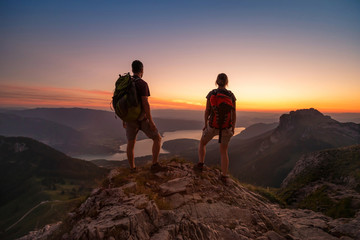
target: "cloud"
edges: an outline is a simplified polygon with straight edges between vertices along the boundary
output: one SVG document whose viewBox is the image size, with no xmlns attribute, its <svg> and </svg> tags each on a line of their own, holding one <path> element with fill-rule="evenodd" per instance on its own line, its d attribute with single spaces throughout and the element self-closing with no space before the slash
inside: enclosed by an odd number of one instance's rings
<svg viewBox="0 0 360 240">
<path fill-rule="evenodd" d="M 90 107 L 103 108 L 108 107 L 111 100 L 112 94 L 111 92 L 95 90 L 76 89 L 48 87 L 38 87 L 11 85 L 0 84 L 0 106 L 5 107 L 15 106 L 32 107 L 50 106 L 57 107 Z"/>
<path fill-rule="evenodd" d="M 84 107 L 110 110 L 110 103 L 112 99 L 112 92 L 108 91 L 65 88 L 61 88 L 41 86 L 24 86 L 4 84 L 0 84 L 0 107 Z M 201 105 L 183 100 L 176 100 L 176 101 L 158 98 L 150 97 L 149 100 L 152 109 L 203 109 Z"/>
</svg>

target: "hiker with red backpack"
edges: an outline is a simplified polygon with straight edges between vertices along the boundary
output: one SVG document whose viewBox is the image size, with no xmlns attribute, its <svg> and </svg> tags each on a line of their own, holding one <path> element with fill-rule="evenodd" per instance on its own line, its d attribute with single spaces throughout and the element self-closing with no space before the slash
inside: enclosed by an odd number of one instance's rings
<svg viewBox="0 0 360 240">
<path fill-rule="evenodd" d="M 221 174 L 220 178 L 226 186 L 228 183 L 228 168 L 229 164 L 228 151 L 228 144 L 234 133 L 236 118 L 236 99 L 233 93 L 226 89 L 228 82 L 228 76 L 224 73 L 220 73 L 217 77 L 216 84 L 219 88 L 211 90 L 206 97 L 207 99 L 206 108 L 204 116 L 205 124 L 200 142 L 198 151 L 199 161 L 195 168 L 202 171 L 204 163 L 206 151 L 206 144 L 217 135 L 219 135 L 220 150 L 221 156 Z"/>
</svg>

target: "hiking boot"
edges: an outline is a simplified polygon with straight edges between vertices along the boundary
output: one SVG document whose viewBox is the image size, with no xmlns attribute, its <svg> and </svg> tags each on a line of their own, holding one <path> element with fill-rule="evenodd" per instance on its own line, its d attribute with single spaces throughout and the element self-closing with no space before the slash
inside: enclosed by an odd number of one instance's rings
<svg viewBox="0 0 360 240">
<path fill-rule="evenodd" d="M 154 163 L 156 164 L 152 164 L 151 168 L 151 172 L 155 173 L 166 170 L 167 168 L 162 166 L 158 163 Z"/>
<path fill-rule="evenodd" d="M 204 163 L 199 162 L 195 165 L 194 166 L 194 170 L 197 171 L 202 172 L 204 168 Z"/>
<path fill-rule="evenodd" d="M 137 173 L 137 170 L 139 170 L 135 167 L 130 169 L 130 173 Z"/>
<path fill-rule="evenodd" d="M 221 173 L 220 179 L 225 186 L 229 186 L 230 182 L 229 181 L 229 176 L 225 175 L 222 175 Z"/>
</svg>

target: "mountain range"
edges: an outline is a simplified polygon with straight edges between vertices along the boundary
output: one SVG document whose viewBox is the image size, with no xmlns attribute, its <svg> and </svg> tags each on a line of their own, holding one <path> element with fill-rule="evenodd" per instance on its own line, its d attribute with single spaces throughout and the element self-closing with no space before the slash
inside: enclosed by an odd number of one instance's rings
<svg viewBox="0 0 360 240">
<path fill-rule="evenodd" d="M 75 155 L 83 153 L 93 154 L 102 153 L 113 153 L 117 151 L 111 146 L 107 145 L 104 138 L 104 144 L 99 144 L 92 140 L 98 138 L 94 137 L 89 137 L 81 131 L 75 129 L 71 127 L 52 121 L 39 118 L 26 117 L 10 114 L 0 113 L 0 134 L 7 136 L 21 136 L 36 139 L 55 148 L 60 151 Z"/>
<path fill-rule="evenodd" d="M 257 123 L 245 128 L 237 137 L 236 135 L 236 139 L 240 139 L 244 140 L 245 139 L 249 139 L 262 134 L 271 130 L 275 129 L 279 124 L 280 123 L 267 123 L 269 124 L 263 123 Z"/>
<path fill-rule="evenodd" d="M 272 113 L 273 112 L 259 112 L 241 111 L 237 111 L 237 116 L 236 127 L 248 127 L 251 125 L 258 123 L 267 123 L 265 124 L 276 122 L 281 114 L 276 112 Z M 194 110 L 181 110 L 161 109 L 152 110 L 153 117 L 159 118 L 172 119 L 177 119 L 190 120 L 199 121 L 199 120 L 203 122 L 204 116 L 204 111 Z M 352 118 L 355 117 L 359 118 L 359 114 L 355 115 L 348 116 Z M 347 116 L 343 116 L 343 119 L 348 119 Z"/>
<path fill-rule="evenodd" d="M 328 116 L 324 115 L 315 109 L 303 109 L 281 115 L 278 126 L 274 129 L 268 131 L 248 139 L 242 139 L 241 135 L 234 136 L 229 144 L 228 153 L 230 161 L 229 169 L 231 173 L 241 181 L 257 185 L 276 187 L 280 187 L 282 182 L 292 169 L 303 154 L 325 149 L 332 148 L 342 147 L 356 144 L 360 144 L 360 124 L 350 123 L 341 123 Z M 208 143 L 205 163 L 211 165 L 220 165 L 220 156 L 218 144 L 213 143 Z M 196 147 L 179 155 L 187 159 L 197 162 L 197 149 Z"/>
<path fill-rule="evenodd" d="M 122 126 L 122 121 L 118 118 L 116 119 L 114 113 L 107 111 L 76 108 L 36 108 L 38 109 L 19 110 L 0 113 L 0 135 L 9 136 L 23 136 L 33 138 L 47 144 L 61 151 L 74 156 L 83 154 L 87 155 L 91 154 L 98 155 L 109 155 L 119 152 L 119 145 L 126 143 L 126 137 L 124 128 Z M 203 126 L 200 121 L 176 119 L 158 118 L 154 118 L 160 133 L 179 130 L 199 129 Z M 138 140 L 145 138 L 144 134 L 140 131 Z"/>
</svg>

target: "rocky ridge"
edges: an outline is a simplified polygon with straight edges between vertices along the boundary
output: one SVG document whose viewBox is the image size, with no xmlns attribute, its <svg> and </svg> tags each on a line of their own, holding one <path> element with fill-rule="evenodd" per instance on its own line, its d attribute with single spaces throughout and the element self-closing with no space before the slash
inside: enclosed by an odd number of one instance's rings
<svg viewBox="0 0 360 240">
<path fill-rule="evenodd" d="M 296 135 L 299 142 L 300 141 L 305 141 L 309 140 L 324 141 L 328 147 L 340 145 L 346 146 L 357 143 L 360 143 L 360 125 L 353 123 L 341 123 L 333 119 L 329 116 L 324 115 L 316 109 L 311 108 L 309 109 L 304 109 L 292 111 L 288 114 L 283 114 L 280 118 L 279 125 L 273 133 L 270 139 L 270 143 L 276 143 L 282 139 Z M 330 138 L 335 136 L 339 139 Z"/>
<path fill-rule="evenodd" d="M 49 232 L 44 230 L 31 233 L 21 239 L 150 239 L 154 240 L 171 239 L 255 239 L 259 240 L 306 239 L 360 239 L 360 215 L 353 219 L 340 219 L 334 220 L 321 214 L 306 210 L 295 210 L 283 209 L 251 191 L 232 179 L 226 187 L 219 179 L 220 170 L 213 168 L 207 168 L 201 173 L 194 171 L 192 164 L 173 159 L 166 163 L 166 170 L 151 174 L 149 167 L 143 167 L 136 173 L 131 173 L 128 169 L 122 168 L 112 172 L 101 188 L 96 189 L 82 205 L 73 212 L 67 221 L 57 227 L 53 227 L 49 238 Z"/>
</svg>

